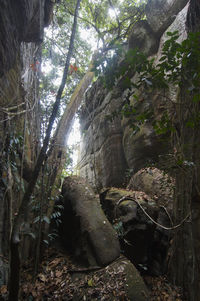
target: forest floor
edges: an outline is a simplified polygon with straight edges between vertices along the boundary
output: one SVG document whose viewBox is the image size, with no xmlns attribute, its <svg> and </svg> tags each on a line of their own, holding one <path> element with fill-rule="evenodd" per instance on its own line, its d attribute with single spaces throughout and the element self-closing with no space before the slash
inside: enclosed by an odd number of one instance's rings
<svg viewBox="0 0 200 301">
<path fill-rule="evenodd" d="M 116 273 L 112 273 L 108 267 L 91 271 L 82 269 L 80 273 L 80 267 L 74 264 L 71 257 L 57 250 L 49 248 L 44 253 L 37 276 L 33 278 L 33 267 L 30 262 L 23 267 L 21 287 L 21 296 L 20 300 L 25 300 L 30 301 L 34 300 L 38 301 L 51 300 L 67 301 L 90 300 L 117 300 L 127 301 L 129 300 L 126 294 L 124 277 L 123 272 Z M 167 280 L 165 276 L 157 277 L 144 276 L 144 280 L 150 292 L 150 297 L 149 301 L 183 301 L 180 289 L 170 284 Z"/>
</svg>

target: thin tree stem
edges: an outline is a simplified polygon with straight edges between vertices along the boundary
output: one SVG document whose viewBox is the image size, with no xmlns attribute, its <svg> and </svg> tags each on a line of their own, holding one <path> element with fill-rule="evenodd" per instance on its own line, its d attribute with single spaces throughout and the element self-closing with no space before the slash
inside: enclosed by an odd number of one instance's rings
<svg viewBox="0 0 200 301">
<path fill-rule="evenodd" d="M 45 159 L 50 139 L 50 137 L 54 122 L 58 112 L 62 95 L 66 82 L 71 57 L 73 53 L 75 36 L 77 26 L 77 22 L 78 12 L 81 0 L 77 0 L 77 2 L 74 17 L 74 21 L 71 34 L 69 48 L 65 64 L 62 80 L 56 96 L 56 100 L 53 107 L 52 113 L 50 117 L 49 122 L 43 144 L 36 162 L 31 179 L 23 197 L 20 207 L 13 226 L 11 238 L 11 256 L 10 260 L 11 262 L 10 270 L 9 287 L 9 301 L 18 301 L 19 288 L 20 274 L 20 254 L 19 249 L 20 237 L 20 227 L 23 220 L 25 211 L 35 187 L 42 165 Z"/>
</svg>

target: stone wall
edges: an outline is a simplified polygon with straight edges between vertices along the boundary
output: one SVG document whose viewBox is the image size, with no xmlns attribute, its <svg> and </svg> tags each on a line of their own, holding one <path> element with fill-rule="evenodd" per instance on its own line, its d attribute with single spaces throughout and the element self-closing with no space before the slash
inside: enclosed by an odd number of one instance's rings
<svg viewBox="0 0 200 301">
<path fill-rule="evenodd" d="M 21 170 L 23 160 L 23 169 L 27 169 L 26 174 L 30 176 L 29 168 L 34 164 L 39 146 L 39 129 L 40 123 L 39 112 L 38 81 L 40 70 L 40 43 L 42 42 L 44 26 L 48 23 L 48 16 L 50 11 L 46 9 L 50 0 L 21 0 L 17 1 L 7 0 L 0 0 L 0 21 L 0 179 L 0 279 L 0 285 L 7 283 L 8 267 L 9 241 L 11 231 L 12 221 L 18 209 L 20 197 L 19 186 L 25 187 L 28 177 L 25 177 L 25 172 Z M 20 180 L 21 173 L 24 179 Z"/>
<path fill-rule="evenodd" d="M 151 122 L 146 121 L 141 127 L 140 131 L 134 134 L 132 129 L 129 127 L 130 122 L 129 118 L 121 120 L 120 116 L 116 116 L 112 122 L 108 120 L 107 116 L 120 108 L 128 91 L 120 85 L 120 82 L 109 92 L 98 79 L 86 94 L 85 99 L 85 104 L 82 108 L 80 114 L 80 119 L 82 135 L 80 166 L 80 175 L 86 178 L 97 188 L 108 186 L 123 186 L 126 182 L 126 175 L 135 173 L 140 169 L 155 163 L 159 160 L 159 156 L 170 153 L 170 145 L 168 137 L 161 137 L 156 135 Z M 161 55 L 162 46 L 166 38 L 166 31 L 172 31 L 179 30 L 180 34 L 180 39 L 184 39 L 186 35 L 185 25 L 188 6 L 186 0 L 171 0 L 167 1 L 161 0 L 149 0 L 146 7 L 146 20 L 140 21 L 134 25 L 129 35 L 129 49 L 139 48 L 143 52 L 150 57 L 155 57 L 157 61 Z M 135 104 L 133 99 L 129 99 L 131 104 L 136 105 L 137 112 L 142 113 L 145 109 L 150 108 L 154 114 L 154 118 L 159 119 L 162 114 L 165 110 L 173 114 L 173 109 L 170 104 L 166 102 L 166 98 L 159 94 L 151 95 L 143 92 L 139 93 L 141 101 Z M 168 97 L 175 99 L 178 91 L 172 87 Z M 132 80 L 134 81 L 135 75 L 131 73 Z"/>
</svg>

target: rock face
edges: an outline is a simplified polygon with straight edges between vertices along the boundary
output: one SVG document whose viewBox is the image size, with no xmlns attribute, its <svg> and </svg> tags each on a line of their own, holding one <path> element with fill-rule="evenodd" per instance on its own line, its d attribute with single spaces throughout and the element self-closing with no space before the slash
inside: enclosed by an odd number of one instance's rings
<svg viewBox="0 0 200 301">
<path fill-rule="evenodd" d="M 184 7 L 188 2 L 187 0 L 149 0 L 146 7 L 146 11 L 147 21 L 150 26 L 154 32 L 155 33 L 159 35 L 161 35 L 170 25 L 175 20 L 176 16 Z"/>
<path fill-rule="evenodd" d="M 82 141 L 80 154 L 80 175 L 88 179 L 91 184 L 98 189 L 110 186 L 120 187 L 126 184 L 127 178 L 127 172 L 131 175 L 135 173 L 142 168 L 149 166 L 159 161 L 159 155 L 164 155 L 172 152 L 169 143 L 169 137 L 162 135 L 156 135 L 152 125 L 153 121 L 160 120 L 163 113 L 167 111 L 173 119 L 173 108 L 171 103 L 166 101 L 166 97 L 175 100 L 177 92 L 173 86 L 167 95 L 156 94 L 152 95 L 144 91 L 137 91 L 139 101 L 136 102 L 133 97 L 128 96 L 129 90 L 122 84 L 123 80 L 121 78 L 111 91 L 105 88 L 99 79 L 96 81 L 86 94 L 85 99 L 85 103 L 80 112 L 80 119 L 82 135 Z M 181 26 L 180 40 L 185 38 L 185 25 L 188 6 L 186 5 L 189 1 L 167 0 L 169 1 L 155 0 L 149 0 L 146 7 L 146 12 L 147 20 L 140 21 L 133 26 L 130 31 L 128 43 L 129 50 L 137 48 L 149 57 L 154 56 L 157 61 L 160 58 L 163 44 L 167 37 L 165 32 L 179 30 Z M 146 120 L 140 127 L 140 131 L 135 131 L 130 127 L 133 117 L 121 119 L 119 115 L 114 113 L 121 110 L 124 100 L 129 97 L 129 102 L 137 112 L 135 119 L 142 114 L 148 109 L 153 114 L 149 121 Z M 129 76 L 133 82 L 137 80 L 137 76 L 130 70 Z M 111 122 L 109 118 L 113 113 L 113 117 Z"/>
<path fill-rule="evenodd" d="M 48 0 L 32 0 L 28 1 L 24 0 L 17 1 L 3 0 L 1 1 L 0 22 L 0 38 L 1 36 L 0 45 L 0 78 L 4 71 L 9 69 L 15 62 L 19 53 L 19 49 L 21 41 L 28 42 L 41 42 L 43 38 L 43 31 L 44 27 L 47 23 L 49 11 L 44 9 L 50 1 Z"/>
<path fill-rule="evenodd" d="M 157 51 L 159 43 L 159 41 L 148 22 L 146 20 L 142 20 L 138 22 L 137 22 L 132 29 L 131 33 L 129 37 L 129 49 L 133 49 L 137 47 L 138 48 L 147 55 L 151 55 L 155 53 Z M 148 35 L 148 39 L 146 38 Z"/>
<path fill-rule="evenodd" d="M 102 87 L 101 83 L 98 80 L 86 95 L 86 103 L 81 113 L 81 128 L 84 135 L 83 143 L 81 149 L 81 155 L 83 159 L 83 163 L 81 165 L 81 174 L 88 179 L 96 187 L 100 188 L 113 185 L 120 186 L 121 180 L 124 176 L 127 166 L 123 150 L 122 140 L 123 138 L 123 132 L 120 119 L 116 117 L 112 123 L 106 117 L 108 113 L 111 113 L 118 109 L 120 105 L 120 97 L 121 91 L 118 89 L 107 94 L 108 91 Z M 91 102 L 92 97 L 94 101 Z"/>
<path fill-rule="evenodd" d="M 67 177 L 64 182 L 62 192 L 64 209 L 62 213 L 62 223 L 60 227 L 60 234 L 65 246 L 72 251 L 76 258 L 80 260 L 87 265 L 106 265 L 116 259 L 120 254 L 120 249 L 118 239 L 116 233 L 107 219 L 101 207 L 99 199 L 95 194 L 90 185 L 83 179 L 79 177 Z"/>
<path fill-rule="evenodd" d="M 24 175 L 30 175 L 30 168 L 34 163 L 38 150 L 40 137 L 39 136 L 40 119 L 39 118 L 38 77 L 40 70 L 40 44 L 42 40 L 44 27 L 48 22 L 50 11 L 47 7 L 51 0 L 21 0 L 17 1 L 7 0 L 0 0 L 0 11 L 0 104 L 1 108 L 0 113 L 0 146 L 1 150 L 0 155 L 0 195 L 1 195 L 0 208 L 0 286 L 7 283 L 8 269 L 7 261 L 5 260 L 8 256 L 10 233 L 13 216 L 13 213 L 18 211 L 19 201 L 19 185 L 20 173 L 17 169 L 21 162 L 20 145 L 24 142 L 24 166 L 26 170 L 23 175 L 24 179 L 29 179 Z M 22 256 L 26 259 L 26 253 Z M 37 63 L 38 67 L 34 68 Z M 23 125 L 26 124 L 26 129 Z"/>
</svg>

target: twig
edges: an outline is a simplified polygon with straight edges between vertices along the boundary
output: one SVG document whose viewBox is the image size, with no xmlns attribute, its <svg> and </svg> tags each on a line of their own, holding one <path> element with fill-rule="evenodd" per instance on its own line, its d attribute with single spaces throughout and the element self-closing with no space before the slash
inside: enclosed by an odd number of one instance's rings
<svg viewBox="0 0 200 301">
<path fill-rule="evenodd" d="M 4 107 L 0 108 L 0 110 L 7 113 L 9 111 L 17 109 L 21 106 L 25 104 L 25 102 L 24 102 L 22 103 L 21 103 L 17 105 L 9 107 Z M 16 98 L 15 100 L 17 100 Z"/>
<path fill-rule="evenodd" d="M 30 109 L 26 109 L 22 111 L 18 112 L 12 112 L 4 111 L 5 114 L 7 114 L 8 118 L 5 119 L 0 121 L 0 123 L 2 123 L 8 120 L 10 120 L 16 116 L 27 113 L 28 112 L 33 111 L 34 107 L 35 108 L 37 101 L 38 100 L 36 100 L 33 105 Z M 23 104 L 25 104 L 24 102 Z M 13 106 L 12 108 L 14 108 Z"/>
</svg>

